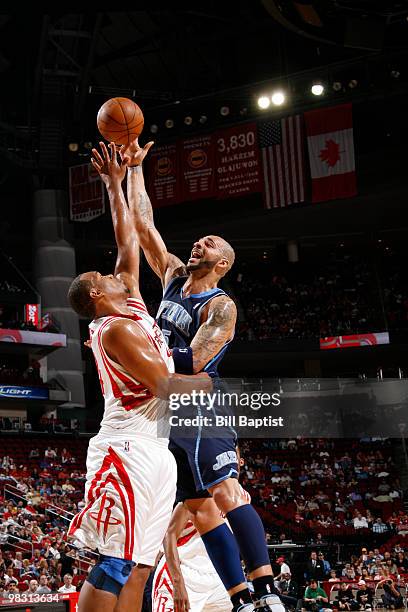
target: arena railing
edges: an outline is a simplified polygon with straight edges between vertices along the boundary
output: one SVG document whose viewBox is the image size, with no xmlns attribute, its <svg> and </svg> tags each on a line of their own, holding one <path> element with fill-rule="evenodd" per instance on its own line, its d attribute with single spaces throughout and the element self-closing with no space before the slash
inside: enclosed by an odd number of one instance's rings
<svg viewBox="0 0 408 612">
<path fill-rule="evenodd" d="M 12 547 L 21 552 L 27 553 L 28 549 L 27 548 L 27 544 L 31 551 L 31 555 L 34 556 L 34 546 L 32 541 L 10 534 L 8 536 L 7 545 Z M 23 543 L 25 544 L 20 544 L 20 542 Z"/>
</svg>

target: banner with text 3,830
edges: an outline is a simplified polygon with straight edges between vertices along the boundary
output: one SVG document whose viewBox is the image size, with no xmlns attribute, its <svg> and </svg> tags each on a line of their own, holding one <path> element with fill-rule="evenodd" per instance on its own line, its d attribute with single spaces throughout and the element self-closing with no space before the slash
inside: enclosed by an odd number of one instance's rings
<svg viewBox="0 0 408 612">
<path fill-rule="evenodd" d="M 214 136 L 216 144 L 216 185 L 218 198 L 228 198 L 262 191 L 262 173 L 258 143 L 256 122 L 238 125 L 224 130 L 217 131 Z"/>
</svg>

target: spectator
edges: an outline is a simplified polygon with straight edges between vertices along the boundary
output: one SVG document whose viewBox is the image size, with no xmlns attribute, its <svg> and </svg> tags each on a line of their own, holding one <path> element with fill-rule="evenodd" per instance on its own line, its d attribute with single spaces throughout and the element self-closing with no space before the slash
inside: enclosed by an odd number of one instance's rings
<svg viewBox="0 0 408 612">
<path fill-rule="evenodd" d="M 6 586 L 9 584 L 18 584 L 18 580 L 14 574 L 14 570 L 12 567 L 8 567 L 6 570 L 4 577 L 4 582 Z"/>
<path fill-rule="evenodd" d="M 384 607 L 388 608 L 397 609 L 403 607 L 403 599 L 400 592 L 398 588 L 395 584 L 393 580 L 387 579 L 383 584 L 384 593 L 382 594 L 382 598 Z"/>
<path fill-rule="evenodd" d="M 73 579 L 72 575 L 68 574 L 65 574 L 63 578 L 64 584 L 63 586 L 58 589 L 58 592 L 63 593 L 71 593 L 76 592 L 76 588 L 72 583 Z"/>
<path fill-rule="evenodd" d="M 359 607 L 357 602 L 354 598 L 352 590 L 347 583 L 343 582 L 340 585 L 340 589 L 336 598 L 337 605 L 339 610 L 358 610 Z"/>
<path fill-rule="evenodd" d="M 380 517 L 375 520 L 375 521 L 372 526 L 372 529 L 373 533 L 384 533 L 388 531 L 388 526 L 384 523 Z"/>
<path fill-rule="evenodd" d="M 360 610 L 371 610 L 373 605 L 373 591 L 369 588 L 364 580 L 360 580 L 358 583 L 359 588 L 357 592 L 356 599 L 357 602 Z"/>
<path fill-rule="evenodd" d="M 29 582 L 29 587 L 27 592 L 30 594 L 38 593 L 37 592 L 37 590 L 39 585 L 37 579 L 31 579 Z"/>
<path fill-rule="evenodd" d="M 307 610 L 314 612 L 323 608 L 327 607 L 328 601 L 327 595 L 323 589 L 319 587 L 315 579 L 311 579 L 309 585 L 306 589 L 304 594 L 303 603 L 303 607 Z"/>
<path fill-rule="evenodd" d="M 313 579 L 319 582 L 324 580 L 325 575 L 323 561 L 319 560 L 316 551 L 312 551 L 311 556 L 310 554 L 310 559 L 307 564 L 307 571 L 306 571 L 308 579 L 311 580 Z"/>
<path fill-rule="evenodd" d="M 331 570 L 331 567 L 329 561 L 326 560 L 323 552 L 319 552 L 318 555 L 318 560 L 322 562 L 323 564 L 323 568 L 325 576 L 326 577 L 328 576 Z"/>
<path fill-rule="evenodd" d="M 366 517 L 362 516 L 362 515 L 359 511 L 356 516 L 353 520 L 353 525 L 355 529 L 368 528 L 368 523 Z"/>
<path fill-rule="evenodd" d="M 39 585 L 36 591 L 36 593 L 44 594 L 48 594 L 52 592 L 48 585 L 48 577 L 45 575 L 41 575 L 39 579 Z"/>
<path fill-rule="evenodd" d="M 280 580 L 284 573 L 285 574 L 291 575 L 291 571 L 289 566 L 285 563 L 285 558 L 282 556 L 276 560 L 276 562 L 280 567 L 280 571 L 278 575 L 276 576 L 276 580 Z"/>
<path fill-rule="evenodd" d="M 340 580 L 337 576 L 336 570 L 332 569 L 330 572 L 329 582 L 340 582 Z"/>
<path fill-rule="evenodd" d="M 54 459 L 58 456 L 57 455 L 56 451 L 49 446 L 45 451 L 44 455 L 46 459 Z"/>
<path fill-rule="evenodd" d="M 282 573 L 282 577 L 277 586 L 281 596 L 283 603 L 287 606 L 295 608 L 298 603 L 298 587 L 291 577 L 291 573 Z"/>
</svg>

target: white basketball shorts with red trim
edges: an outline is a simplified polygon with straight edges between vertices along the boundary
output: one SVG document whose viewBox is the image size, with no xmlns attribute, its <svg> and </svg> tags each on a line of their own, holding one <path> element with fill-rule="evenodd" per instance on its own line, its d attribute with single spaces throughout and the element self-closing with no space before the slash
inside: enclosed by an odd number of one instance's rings
<svg viewBox="0 0 408 612">
<path fill-rule="evenodd" d="M 186 566 L 181 563 L 181 569 L 189 600 L 190 606 L 190 612 L 230 612 L 232 608 L 231 601 L 228 594 L 215 571 L 209 558 L 208 560 L 209 568 L 203 567 L 203 571 Z M 174 612 L 173 587 L 172 581 L 166 561 L 163 556 L 155 571 L 152 589 L 152 612 Z"/>
<path fill-rule="evenodd" d="M 168 526 L 175 498 L 177 470 L 175 461 L 172 454 L 167 447 L 167 442 L 146 436 L 120 432 L 120 434 L 99 434 L 90 440 L 87 458 L 87 472 L 85 490 L 85 508 L 72 519 L 68 534 L 72 539 L 80 541 L 84 546 L 103 554 L 148 565 L 154 564 Z"/>
</svg>

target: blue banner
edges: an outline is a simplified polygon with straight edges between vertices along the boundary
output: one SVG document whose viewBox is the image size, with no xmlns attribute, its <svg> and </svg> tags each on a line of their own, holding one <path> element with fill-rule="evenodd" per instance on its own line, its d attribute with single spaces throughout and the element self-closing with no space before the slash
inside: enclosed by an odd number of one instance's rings
<svg viewBox="0 0 408 612">
<path fill-rule="evenodd" d="M 35 387 L 29 387 L 6 385 L 0 385 L 0 398 L 28 399 L 37 400 L 49 400 L 49 391 L 47 388 Z"/>
</svg>

